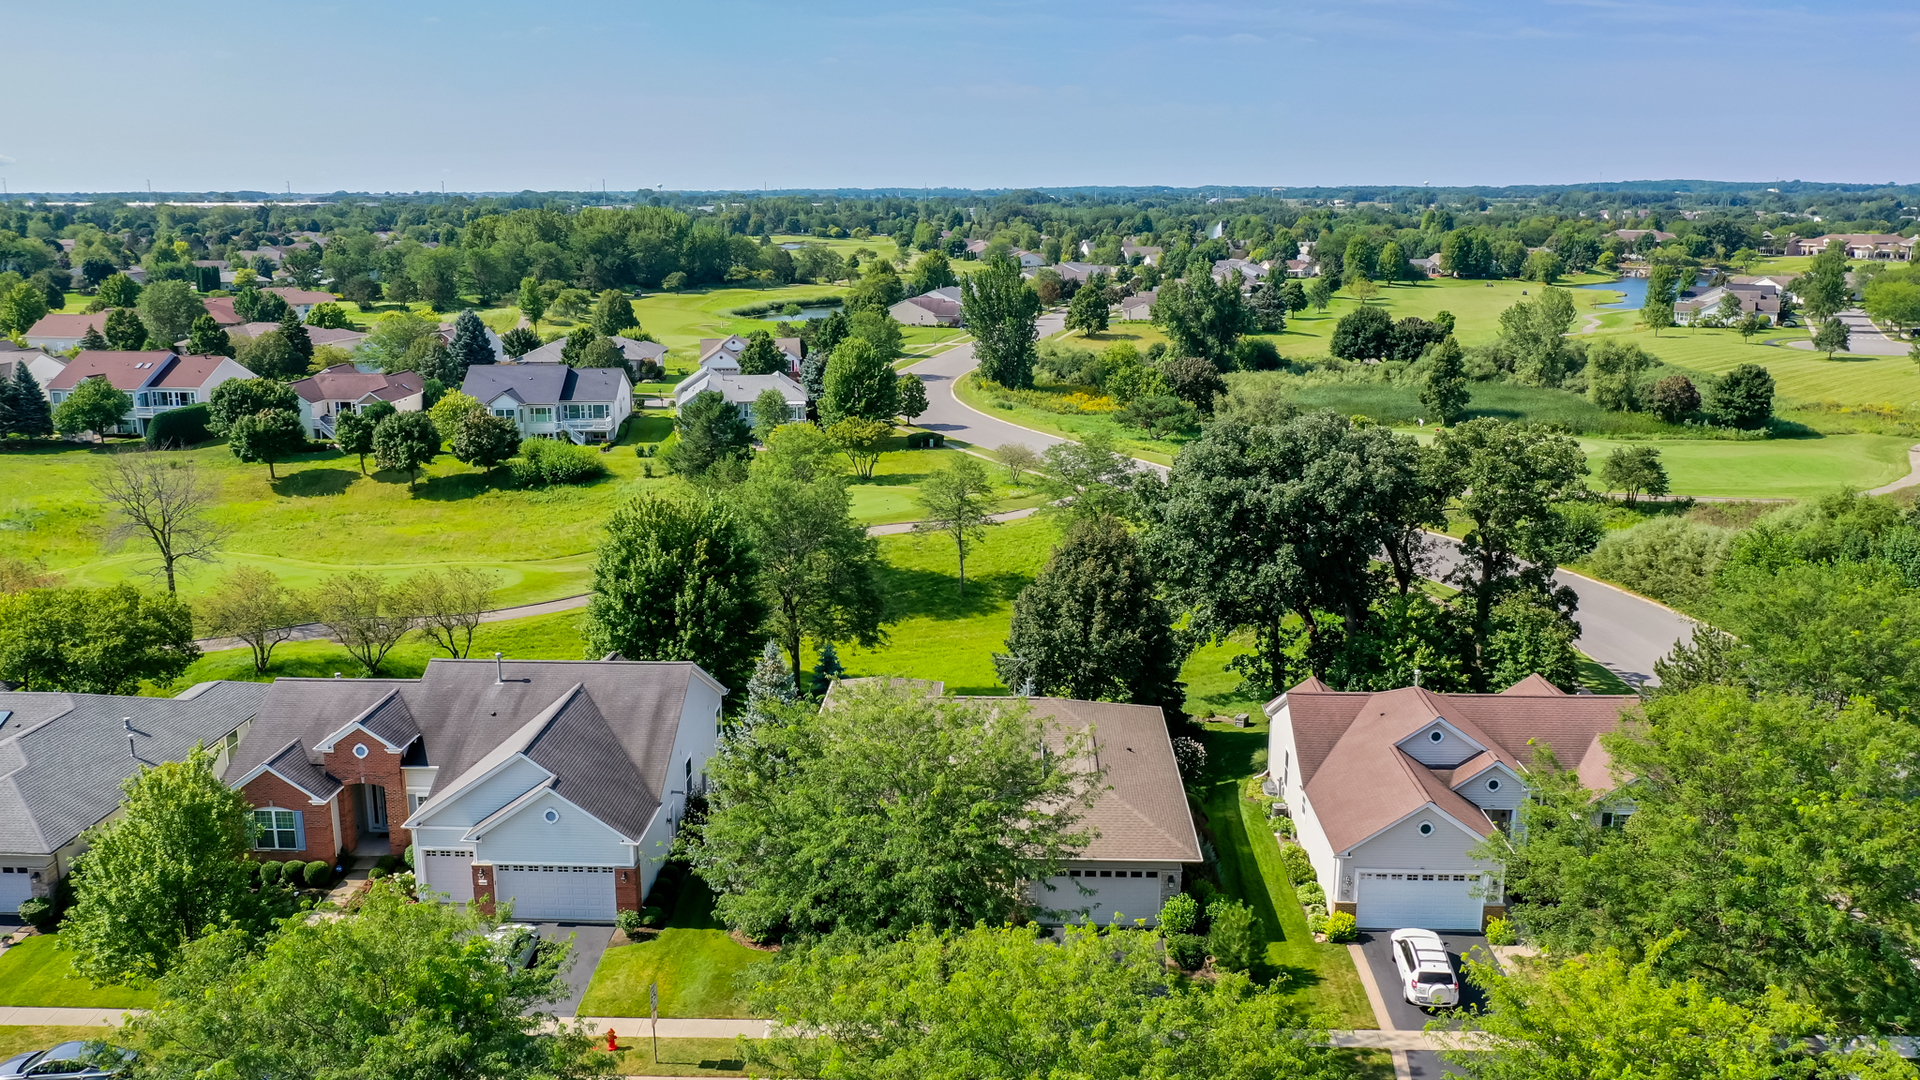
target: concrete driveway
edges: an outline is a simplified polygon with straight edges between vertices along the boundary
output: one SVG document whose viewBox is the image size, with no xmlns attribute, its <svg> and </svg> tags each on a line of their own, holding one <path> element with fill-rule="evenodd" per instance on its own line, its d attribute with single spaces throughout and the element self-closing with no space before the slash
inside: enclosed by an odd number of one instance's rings
<svg viewBox="0 0 1920 1080">
<path fill-rule="evenodd" d="M 1363 932 L 1359 943 L 1372 975 L 1380 991 L 1390 1024 L 1393 1030 L 1420 1031 L 1434 1019 L 1441 1019 L 1451 1028 L 1458 1028 L 1457 1009 L 1429 1010 L 1407 1003 L 1400 992 L 1400 978 L 1390 950 L 1390 931 Z M 1493 959 L 1484 934 L 1442 933 L 1441 937 L 1457 970 L 1461 973 L 1463 1008 L 1478 1008 L 1484 1006 L 1484 998 L 1478 988 L 1465 979 L 1463 956 L 1476 951 L 1477 958 Z"/>
<path fill-rule="evenodd" d="M 577 1016 L 581 1002 L 599 962 L 610 943 L 615 928 L 607 925 L 554 923 L 543 922 L 534 924 L 543 941 L 565 941 L 570 934 L 574 936 L 574 952 L 570 965 L 562 976 L 568 988 L 568 997 L 545 1007 L 558 1016 L 567 1017 Z"/>
<path fill-rule="evenodd" d="M 1438 1080 L 1443 1077 L 1466 1075 L 1452 1066 L 1445 1063 L 1436 1052 L 1421 1050 L 1405 1051 L 1408 1068 L 1406 1075 L 1411 1080 Z"/>
<path fill-rule="evenodd" d="M 1863 310 L 1855 308 L 1841 311 L 1836 316 L 1849 328 L 1849 353 L 1860 356 L 1907 356 L 1911 347 L 1907 342 L 1890 338 L 1879 330 Z M 1785 347 L 1813 351 L 1813 342 L 1809 339 L 1784 340 Z M 1809 325 L 1808 334 L 1814 330 Z"/>
</svg>

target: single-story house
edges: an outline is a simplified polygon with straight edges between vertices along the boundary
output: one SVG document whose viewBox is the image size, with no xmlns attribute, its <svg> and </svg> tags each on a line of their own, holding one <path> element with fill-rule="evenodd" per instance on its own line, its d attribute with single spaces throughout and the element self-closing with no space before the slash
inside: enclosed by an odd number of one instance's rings
<svg viewBox="0 0 1920 1080">
<path fill-rule="evenodd" d="M 1641 236 L 1651 234 L 1656 243 L 1663 243 L 1676 239 L 1676 234 L 1657 230 L 1633 229 L 1617 229 L 1610 234 L 1616 236 L 1629 245 L 1635 244 Z"/>
<path fill-rule="evenodd" d="M 1781 304 L 1781 290 L 1774 284 L 1743 284 L 1731 282 L 1725 286 L 1710 288 L 1696 295 L 1689 295 L 1677 301 L 1674 306 L 1675 320 L 1683 324 L 1690 323 L 1699 315 L 1717 313 L 1726 296 L 1731 295 L 1739 299 L 1741 314 L 1757 313 L 1767 316 L 1770 321 L 1778 321 Z"/>
<path fill-rule="evenodd" d="M 245 321 L 235 312 L 233 297 L 210 297 L 202 299 L 202 303 L 208 314 L 212 316 L 219 327 L 228 328 L 240 325 Z"/>
<path fill-rule="evenodd" d="M 366 339 L 369 333 L 341 328 L 311 327 L 305 327 L 310 342 L 316 348 L 328 344 L 353 353 Z M 231 341 L 254 338 L 266 332 L 279 330 L 281 324 L 274 322 L 258 321 L 224 327 Z M 184 342 L 176 343 L 184 346 Z"/>
<path fill-rule="evenodd" d="M 1116 267 L 1077 261 L 1060 262 L 1054 268 L 1064 281 L 1084 283 L 1096 274 L 1105 274 L 1111 278 L 1115 276 L 1117 271 Z"/>
<path fill-rule="evenodd" d="M 164 350 L 138 351 L 82 350 L 48 385 L 49 399 L 56 407 L 85 379 L 101 377 L 133 398 L 134 409 L 118 429 L 145 435 L 148 421 L 158 413 L 209 401 L 214 390 L 229 379 L 251 379 L 257 376 L 231 358 L 215 355 L 180 355 Z"/>
<path fill-rule="evenodd" d="M 279 296 L 288 303 L 298 317 L 304 320 L 313 307 L 319 304 L 337 302 L 337 297 L 330 293 L 291 287 L 271 286 L 261 290 Z M 304 247 L 312 245 L 300 244 L 293 247 Z"/>
<path fill-rule="evenodd" d="M 903 325 L 957 327 L 962 325 L 962 307 L 960 286 L 955 285 L 932 290 L 917 296 L 907 298 L 890 306 L 888 312 L 893 319 Z"/>
<path fill-rule="evenodd" d="M 748 339 L 736 334 L 720 339 L 702 339 L 699 346 L 698 363 L 702 369 L 709 369 L 724 374 L 738 374 L 740 370 L 739 358 L 748 346 Z M 773 345 L 787 360 L 787 375 L 793 378 L 799 378 L 805 348 L 800 338 L 772 338 Z"/>
<path fill-rule="evenodd" d="M 1420 258 L 1410 260 L 1410 264 L 1425 276 L 1430 278 L 1442 276 L 1441 261 L 1440 254 L 1436 253 Z M 1289 261 L 1289 273 L 1291 274 L 1291 261 Z"/>
<path fill-rule="evenodd" d="M 461 388 L 494 414 L 515 421 L 523 437 L 566 438 L 577 444 L 606 442 L 614 438 L 633 407 L 632 383 L 625 369 L 616 368 L 576 369 L 562 364 L 499 364 L 470 366 Z"/>
<path fill-rule="evenodd" d="M 1018 262 L 1022 269 L 1037 269 L 1046 262 L 1040 254 L 1020 249 L 1012 249 L 1011 254 Z"/>
<path fill-rule="evenodd" d="M 786 403 L 789 420 L 795 422 L 806 420 L 808 399 L 804 387 L 790 375 L 780 373 L 765 375 L 745 375 L 703 366 L 677 384 L 674 389 L 673 397 L 676 408 L 684 407 L 695 395 L 707 390 L 718 392 L 739 411 L 743 419 L 751 422 L 754 404 L 767 389 L 778 390 Z"/>
<path fill-rule="evenodd" d="M 701 790 L 717 740 L 724 687 L 691 662 L 629 662 L 614 656 L 598 661 L 431 660 L 421 679 L 278 679 L 268 688 L 245 741 L 221 775 L 254 805 L 255 855 L 262 859 L 339 861 L 346 853 L 397 853 L 412 845 L 420 890 L 488 910 L 509 901 L 518 920 L 612 922 L 618 910 L 637 910 L 673 843 L 690 794 Z"/>
<path fill-rule="evenodd" d="M 1269 269 L 1260 263 L 1238 258 L 1230 258 L 1214 261 L 1212 275 L 1216 281 L 1225 282 L 1232 273 L 1237 272 L 1241 274 L 1244 283 L 1248 285 L 1265 277 Z"/>
<path fill-rule="evenodd" d="M 1133 264 L 1136 256 L 1141 264 L 1157 264 L 1163 253 L 1163 248 L 1159 246 L 1146 246 L 1138 245 L 1130 240 L 1121 242 L 1121 255 L 1129 264 Z"/>
<path fill-rule="evenodd" d="M 310 439 L 333 439 L 336 420 L 341 414 L 354 411 L 375 401 L 388 402 L 399 412 L 414 412 L 423 409 L 423 377 L 412 371 L 390 374 L 360 371 L 354 364 L 337 364 L 290 385 L 298 398 L 301 419 Z"/>
<path fill-rule="evenodd" d="M 973 239 L 965 242 L 964 253 L 977 257 L 984 254 L 989 245 L 989 241 L 982 239 Z"/>
<path fill-rule="evenodd" d="M 217 751 L 216 767 L 221 769 L 239 744 L 269 687 L 259 683 L 218 681 L 199 684 L 172 698 L 36 692 L 0 692 L 0 913 L 13 913 L 28 898 L 48 896 L 83 849 L 81 833 L 116 813 L 122 801 L 121 784 L 143 766 L 184 759 L 196 744 Z"/>
<path fill-rule="evenodd" d="M 1609 758 L 1598 737 L 1617 728 L 1623 713 L 1640 704 L 1636 695 L 1567 695 L 1536 674 L 1498 694 L 1448 694 L 1412 687 L 1383 692 L 1337 692 L 1311 677 L 1264 706 L 1270 720 L 1269 777 L 1294 819 L 1297 835 L 1334 910 L 1353 913 L 1362 929 L 1479 930 L 1486 918 L 1504 913 L 1504 895 L 1494 867 L 1473 857 L 1473 848 L 1512 825 L 1514 812 L 1523 805 L 1535 757 L 1544 746 L 1598 796 L 1613 789 Z"/>
<path fill-rule="evenodd" d="M 1285 261 L 1285 271 L 1287 276 L 1295 278 L 1309 278 L 1318 275 L 1319 269 L 1316 261 L 1304 258 L 1296 258 Z M 1436 272 L 1438 268 L 1437 258 L 1432 264 Z"/>
<path fill-rule="evenodd" d="M 1818 254 L 1833 244 L 1844 244 L 1849 259 L 1876 261 L 1912 261 L 1917 238 L 1893 234 L 1826 234 L 1818 237 L 1808 238 L 1792 237 L 1785 243 L 1783 254 L 1791 256 Z"/>
<path fill-rule="evenodd" d="M 45 315 L 25 332 L 25 341 L 28 346 L 52 352 L 60 352 L 77 346 L 90 327 L 104 336 L 104 330 L 109 311 L 90 313 L 56 313 Z"/>
<path fill-rule="evenodd" d="M 1145 321 L 1151 319 L 1153 306 L 1157 295 L 1157 290 L 1146 290 L 1123 298 L 1118 305 L 1120 319 L 1124 321 Z"/>
<path fill-rule="evenodd" d="M 485 327 L 485 334 L 494 356 L 494 363 L 504 363 L 511 359 L 506 356 L 504 344 L 500 335 L 489 327 Z M 448 321 L 438 324 L 438 334 L 443 342 L 450 346 L 455 333 L 454 325 Z"/>
<path fill-rule="evenodd" d="M 636 370 L 641 363 L 650 362 L 664 367 L 665 357 L 668 351 L 667 347 L 655 342 L 634 340 L 623 336 L 615 335 L 609 339 Z M 567 341 L 563 338 L 545 344 L 524 354 L 512 362 L 524 364 L 533 363 L 562 363 L 561 355 Z"/>
<path fill-rule="evenodd" d="M 1035 718 L 1046 722 L 1049 751 L 1063 750 L 1069 735 L 1090 735 L 1092 754 L 1085 767 L 1105 769 L 1105 776 L 1083 821 L 1095 834 L 1087 848 L 1063 864 L 1060 875 L 1028 883 L 1028 896 L 1039 911 L 1036 921 L 1044 925 L 1087 922 L 1129 926 L 1139 919 L 1152 926 L 1165 902 L 1181 891 L 1185 865 L 1203 861 L 1198 836 L 1173 752 L 1166 720 L 1160 707 L 1042 697 L 1025 698 Z M 854 679 L 837 682 L 822 707 L 830 707 L 837 692 L 866 680 Z M 937 698 L 945 688 L 940 682 L 925 682 L 926 691 Z M 960 699 L 995 703 L 1005 698 Z"/>
<path fill-rule="evenodd" d="M 0 380 L 10 381 L 15 378 L 15 368 L 22 365 L 30 373 L 39 387 L 43 396 L 47 396 L 50 383 L 65 368 L 67 361 L 63 358 L 53 356 L 39 349 L 22 349 L 14 345 L 10 340 L 0 339 Z"/>
</svg>

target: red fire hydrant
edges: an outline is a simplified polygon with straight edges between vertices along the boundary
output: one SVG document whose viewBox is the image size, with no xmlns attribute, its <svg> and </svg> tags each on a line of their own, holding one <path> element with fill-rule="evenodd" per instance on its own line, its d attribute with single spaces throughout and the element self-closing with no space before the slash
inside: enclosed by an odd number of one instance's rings
<svg viewBox="0 0 1920 1080">
<path fill-rule="evenodd" d="M 619 1048 L 617 1044 L 616 1035 L 614 1029 L 608 1029 L 606 1033 L 607 1041 L 607 1045 L 606 1049 L 610 1052 L 617 1052 Z"/>
</svg>

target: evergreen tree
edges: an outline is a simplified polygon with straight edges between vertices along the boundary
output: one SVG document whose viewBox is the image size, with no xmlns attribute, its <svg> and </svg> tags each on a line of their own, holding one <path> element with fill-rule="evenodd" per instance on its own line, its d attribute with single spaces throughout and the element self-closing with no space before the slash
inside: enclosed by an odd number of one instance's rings
<svg viewBox="0 0 1920 1080">
<path fill-rule="evenodd" d="M 1115 518 L 1077 521 L 1039 574 L 1017 597 L 1004 655 L 994 656 L 1000 680 L 1014 692 L 1090 700 L 1125 701 L 1179 712 L 1185 698 L 1178 677 L 1185 653 L 1172 628 L 1172 619 L 1128 529 Z"/>
<path fill-rule="evenodd" d="M 307 328 L 290 308 L 279 321 L 279 332 L 299 359 L 299 367 L 303 372 L 310 369 L 314 353 L 314 346 Z"/>
<path fill-rule="evenodd" d="M 748 683 L 744 707 L 734 720 L 733 735 L 745 734 L 762 724 L 775 719 L 772 710 L 777 706 L 791 704 L 799 698 L 796 682 L 777 641 L 769 639 L 762 650 L 762 654 Z"/>
<path fill-rule="evenodd" d="M 593 354 L 595 345 L 605 339 L 594 325 L 583 323 L 570 332 L 562 348 L 561 361 L 565 365 L 576 368 L 592 366 L 589 362 L 589 357 Z"/>
<path fill-rule="evenodd" d="M 102 335 L 98 326 L 90 321 L 78 343 L 79 349 L 83 351 L 94 351 L 110 349 L 110 345 L 106 337 Z"/>
<path fill-rule="evenodd" d="M 839 660 L 833 643 L 829 641 L 822 645 L 818 655 L 816 665 L 811 675 L 810 692 L 815 699 L 823 699 L 831 689 L 834 682 L 845 677 L 845 668 Z"/>
<path fill-rule="evenodd" d="M 7 408 L 7 419 L 0 427 L 0 436 L 15 434 L 30 438 L 51 438 L 55 431 L 52 416 L 52 408 L 36 380 L 25 364 L 16 365 L 13 377 L 7 384 L 7 395 L 10 399 Z"/>
<path fill-rule="evenodd" d="M 543 342 L 535 331 L 526 326 L 512 328 L 502 338 L 503 349 L 508 357 L 516 359 L 542 346 Z"/>
<path fill-rule="evenodd" d="M 1420 395 L 1421 404 L 1439 424 L 1451 424 L 1462 415 L 1471 397 L 1465 372 L 1463 351 L 1450 333 L 1445 339 L 1431 349 L 1427 357 L 1428 369 L 1423 380 Z"/>
<path fill-rule="evenodd" d="M 1263 278 L 1252 287 L 1248 297 L 1248 306 L 1252 312 L 1254 328 L 1263 333 L 1277 333 L 1283 331 L 1288 307 L 1286 299 L 1279 287 L 1275 286 L 1271 278 Z"/>
<path fill-rule="evenodd" d="M 448 372 L 440 377 L 450 385 L 458 385 L 464 381 L 466 370 L 471 366 L 495 363 L 495 355 L 487 334 L 487 328 L 471 309 L 462 311 L 455 319 L 453 336 L 449 346 L 450 358 Z M 446 374 L 453 374 L 455 378 L 447 379 Z"/>
<path fill-rule="evenodd" d="M 226 331 L 218 326 L 212 315 L 202 315 L 196 318 L 191 328 L 187 351 L 190 355 L 217 355 L 231 357 L 235 355 L 235 349 Z"/>
<path fill-rule="evenodd" d="M 716 391 L 704 390 L 693 396 L 679 411 L 674 422 L 678 440 L 665 454 L 667 465 L 684 476 L 695 477 L 703 475 L 714 466 L 726 460 L 745 456 L 751 446 L 752 430 L 737 408 Z"/>
<path fill-rule="evenodd" d="M 147 341 L 147 327 L 132 308 L 116 308 L 107 315 L 104 326 L 105 337 L 111 350 L 130 351 L 142 349 Z"/>
</svg>

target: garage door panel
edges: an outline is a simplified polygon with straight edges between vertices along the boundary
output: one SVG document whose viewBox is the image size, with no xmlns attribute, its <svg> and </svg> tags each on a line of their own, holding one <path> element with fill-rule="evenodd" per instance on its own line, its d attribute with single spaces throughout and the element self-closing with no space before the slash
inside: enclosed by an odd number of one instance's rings
<svg viewBox="0 0 1920 1080">
<path fill-rule="evenodd" d="M 0 867 L 0 913 L 15 913 L 21 903 L 32 897 L 32 871 L 29 867 L 13 865 Z"/>
<path fill-rule="evenodd" d="M 496 901 L 513 903 L 512 918 L 522 921 L 612 921 L 616 911 L 614 869 L 609 867 L 582 867 L 519 865 L 496 866 Z"/>
<path fill-rule="evenodd" d="M 1473 892 L 1478 884 L 1477 875 L 1404 870 L 1366 870 L 1358 873 L 1357 924 L 1366 929 L 1393 929 L 1413 927 L 1435 930 L 1478 930 L 1482 921 L 1484 900 Z"/>
<path fill-rule="evenodd" d="M 422 856 L 427 886 L 432 892 L 446 895 L 451 903 L 465 903 L 471 901 L 473 896 L 472 865 L 473 857 L 471 852 L 442 852 L 427 850 Z"/>
<path fill-rule="evenodd" d="M 1036 901 L 1040 906 L 1061 911 L 1064 917 L 1078 924 L 1089 918 L 1097 925 L 1132 925 L 1136 919 L 1145 919 L 1150 926 L 1156 920 L 1161 904 L 1161 879 L 1155 872 L 1134 878 L 1124 871 L 1116 871 L 1114 877 L 1065 876 L 1048 879 L 1051 890 L 1039 890 Z M 1081 887 L 1093 890 L 1092 895 L 1082 894 Z"/>
</svg>

